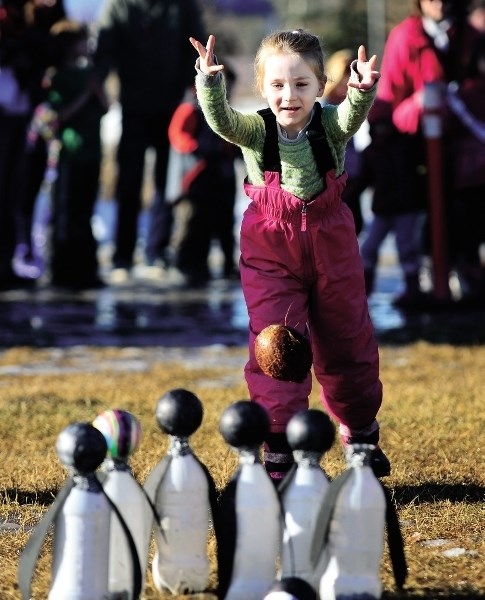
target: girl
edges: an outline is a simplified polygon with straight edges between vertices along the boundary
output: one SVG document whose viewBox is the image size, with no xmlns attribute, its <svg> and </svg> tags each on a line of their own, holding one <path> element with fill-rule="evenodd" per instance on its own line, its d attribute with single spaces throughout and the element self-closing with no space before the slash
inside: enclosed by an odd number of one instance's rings
<svg viewBox="0 0 485 600">
<path fill-rule="evenodd" d="M 271 431 L 264 444 L 264 461 L 267 471 L 274 480 L 282 479 L 294 460 L 285 435 L 287 423 L 296 412 L 308 408 L 311 388 L 311 375 L 302 383 L 279 381 L 263 374 L 254 356 L 254 338 L 269 324 L 286 324 L 310 336 L 314 360 L 314 373 L 322 388 L 322 404 L 339 424 L 344 445 L 358 442 L 375 444 L 373 467 L 378 477 L 390 474 L 390 463 L 378 446 L 379 430 L 376 415 L 382 400 L 378 351 L 365 295 L 363 272 L 351 210 L 340 200 L 346 179 L 343 167 L 346 143 L 364 121 L 373 101 L 378 74 L 375 55 L 367 62 L 365 47 L 360 46 L 357 60 L 353 62 L 347 97 L 339 106 L 322 105 L 315 100 L 323 96 L 326 80 L 322 47 L 317 37 L 303 30 L 274 32 L 262 41 L 255 60 L 256 86 L 270 107 L 255 114 L 244 115 L 232 109 L 227 102 L 222 65 L 218 65 L 214 55 L 215 38 L 211 34 L 205 47 L 197 39 L 189 38 L 198 53 L 196 85 L 199 102 L 210 126 L 223 138 L 241 147 L 248 175 L 244 190 L 251 200 L 242 220 L 240 269 L 242 285 L 250 321 L 249 359 L 245 373 L 251 399 L 264 406 L 270 417 Z"/>
</svg>

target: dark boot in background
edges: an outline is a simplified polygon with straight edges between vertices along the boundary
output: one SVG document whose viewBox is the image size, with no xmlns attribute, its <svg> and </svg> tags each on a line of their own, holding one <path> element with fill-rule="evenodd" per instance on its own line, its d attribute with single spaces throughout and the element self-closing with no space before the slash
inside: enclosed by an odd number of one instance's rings
<svg viewBox="0 0 485 600">
<path fill-rule="evenodd" d="M 403 307 L 421 305 L 427 297 L 425 293 L 421 291 L 419 279 L 419 273 L 415 273 L 411 273 L 405 274 L 405 288 L 404 292 L 393 300 L 393 305 Z"/>
<path fill-rule="evenodd" d="M 372 293 L 374 288 L 375 278 L 375 269 L 371 268 L 366 268 L 364 271 L 365 289 L 367 297 L 368 295 L 369 297 Z"/>
</svg>

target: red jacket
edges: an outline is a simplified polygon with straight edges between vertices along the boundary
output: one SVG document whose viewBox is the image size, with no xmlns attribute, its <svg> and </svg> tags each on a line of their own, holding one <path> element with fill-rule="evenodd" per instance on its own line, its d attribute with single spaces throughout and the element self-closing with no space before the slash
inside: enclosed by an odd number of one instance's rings
<svg viewBox="0 0 485 600">
<path fill-rule="evenodd" d="M 419 128 L 422 111 L 422 92 L 426 82 L 447 82 L 450 78 L 445 72 L 445 66 L 436 49 L 431 38 L 424 32 L 421 16 L 410 16 L 397 25 L 390 33 L 385 46 L 381 69 L 381 76 L 377 94 L 377 98 L 387 105 L 389 110 L 392 114 L 392 120 L 397 129 L 403 133 L 416 134 Z M 460 62 L 465 63 L 473 34 L 470 26 L 465 26 L 463 38 L 459 43 Z M 457 41 L 456 31 L 452 28 L 449 33 L 450 37 L 450 46 L 449 53 L 455 52 L 454 45 Z"/>
<path fill-rule="evenodd" d="M 234 162 L 239 153 L 238 148 L 221 138 L 210 129 L 195 99 L 191 99 L 183 102 L 178 106 L 172 117 L 168 130 L 168 135 L 171 146 L 170 157 L 170 167 L 167 181 L 166 196 L 168 202 L 174 203 L 184 197 L 194 200 L 198 198 L 205 198 L 210 194 L 212 198 L 219 196 L 226 197 L 234 197 L 233 189 L 235 185 L 235 167 Z"/>
</svg>

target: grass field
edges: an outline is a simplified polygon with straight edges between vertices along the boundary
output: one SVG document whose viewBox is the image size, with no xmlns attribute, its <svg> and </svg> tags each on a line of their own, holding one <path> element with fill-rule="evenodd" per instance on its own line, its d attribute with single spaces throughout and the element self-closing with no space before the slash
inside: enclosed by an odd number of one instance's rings
<svg viewBox="0 0 485 600">
<path fill-rule="evenodd" d="M 132 458 L 133 471 L 141 483 L 162 457 L 168 444 L 155 419 L 155 407 L 161 394 L 179 386 L 195 393 L 204 405 L 204 422 L 190 440 L 194 451 L 207 466 L 219 488 L 224 486 L 236 468 L 236 457 L 223 441 L 218 428 L 222 411 L 234 401 L 248 398 L 242 371 L 245 349 L 214 349 L 207 362 L 182 353 L 175 359 L 149 349 L 94 348 L 68 351 L 19 348 L 0 353 L 0 558 L 2 569 L 0 580 L 0 600 L 18 599 L 16 572 L 19 555 L 37 521 L 41 518 L 67 477 L 55 451 L 56 436 L 73 421 L 91 421 L 98 413 L 109 408 L 123 408 L 136 414 L 143 428 L 142 442 Z M 386 549 L 381 570 L 385 599 L 410 598 L 485 598 L 484 535 L 485 477 L 485 411 L 483 377 L 485 369 L 485 346 L 459 347 L 418 343 L 398 347 L 381 346 L 381 373 L 386 397 L 379 416 L 382 430 L 382 445 L 394 465 L 392 475 L 385 480 L 396 504 L 404 538 L 409 574 L 404 592 L 395 591 Z M 46 598 L 50 576 L 50 540 L 46 542 L 38 562 L 33 588 L 35 600 Z M 341 449 L 337 442 L 322 461 L 329 478 L 337 475 L 345 468 Z M 213 539 L 209 546 L 212 568 L 209 593 L 193 597 L 210 598 L 217 585 Z M 144 599 L 170 598 L 156 593 L 148 573 Z M 311 407 L 319 407 L 317 384 L 311 396 Z"/>
</svg>

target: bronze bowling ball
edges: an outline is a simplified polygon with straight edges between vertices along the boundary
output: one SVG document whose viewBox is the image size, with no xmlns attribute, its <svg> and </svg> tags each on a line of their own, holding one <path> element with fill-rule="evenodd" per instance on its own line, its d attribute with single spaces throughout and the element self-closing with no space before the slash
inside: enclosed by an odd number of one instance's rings
<svg viewBox="0 0 485 600">
<path fill-rule="evenodd" d="M 302 334 L 296 330 L 285 325 L 274 324 L 268 326 L 259 333 L 255 340 L 255 357 L 263 373 L 275 379 L 300 383 L 306 378 L 312 365 L 313 357 L 309 340 Z"/>
</svg>

